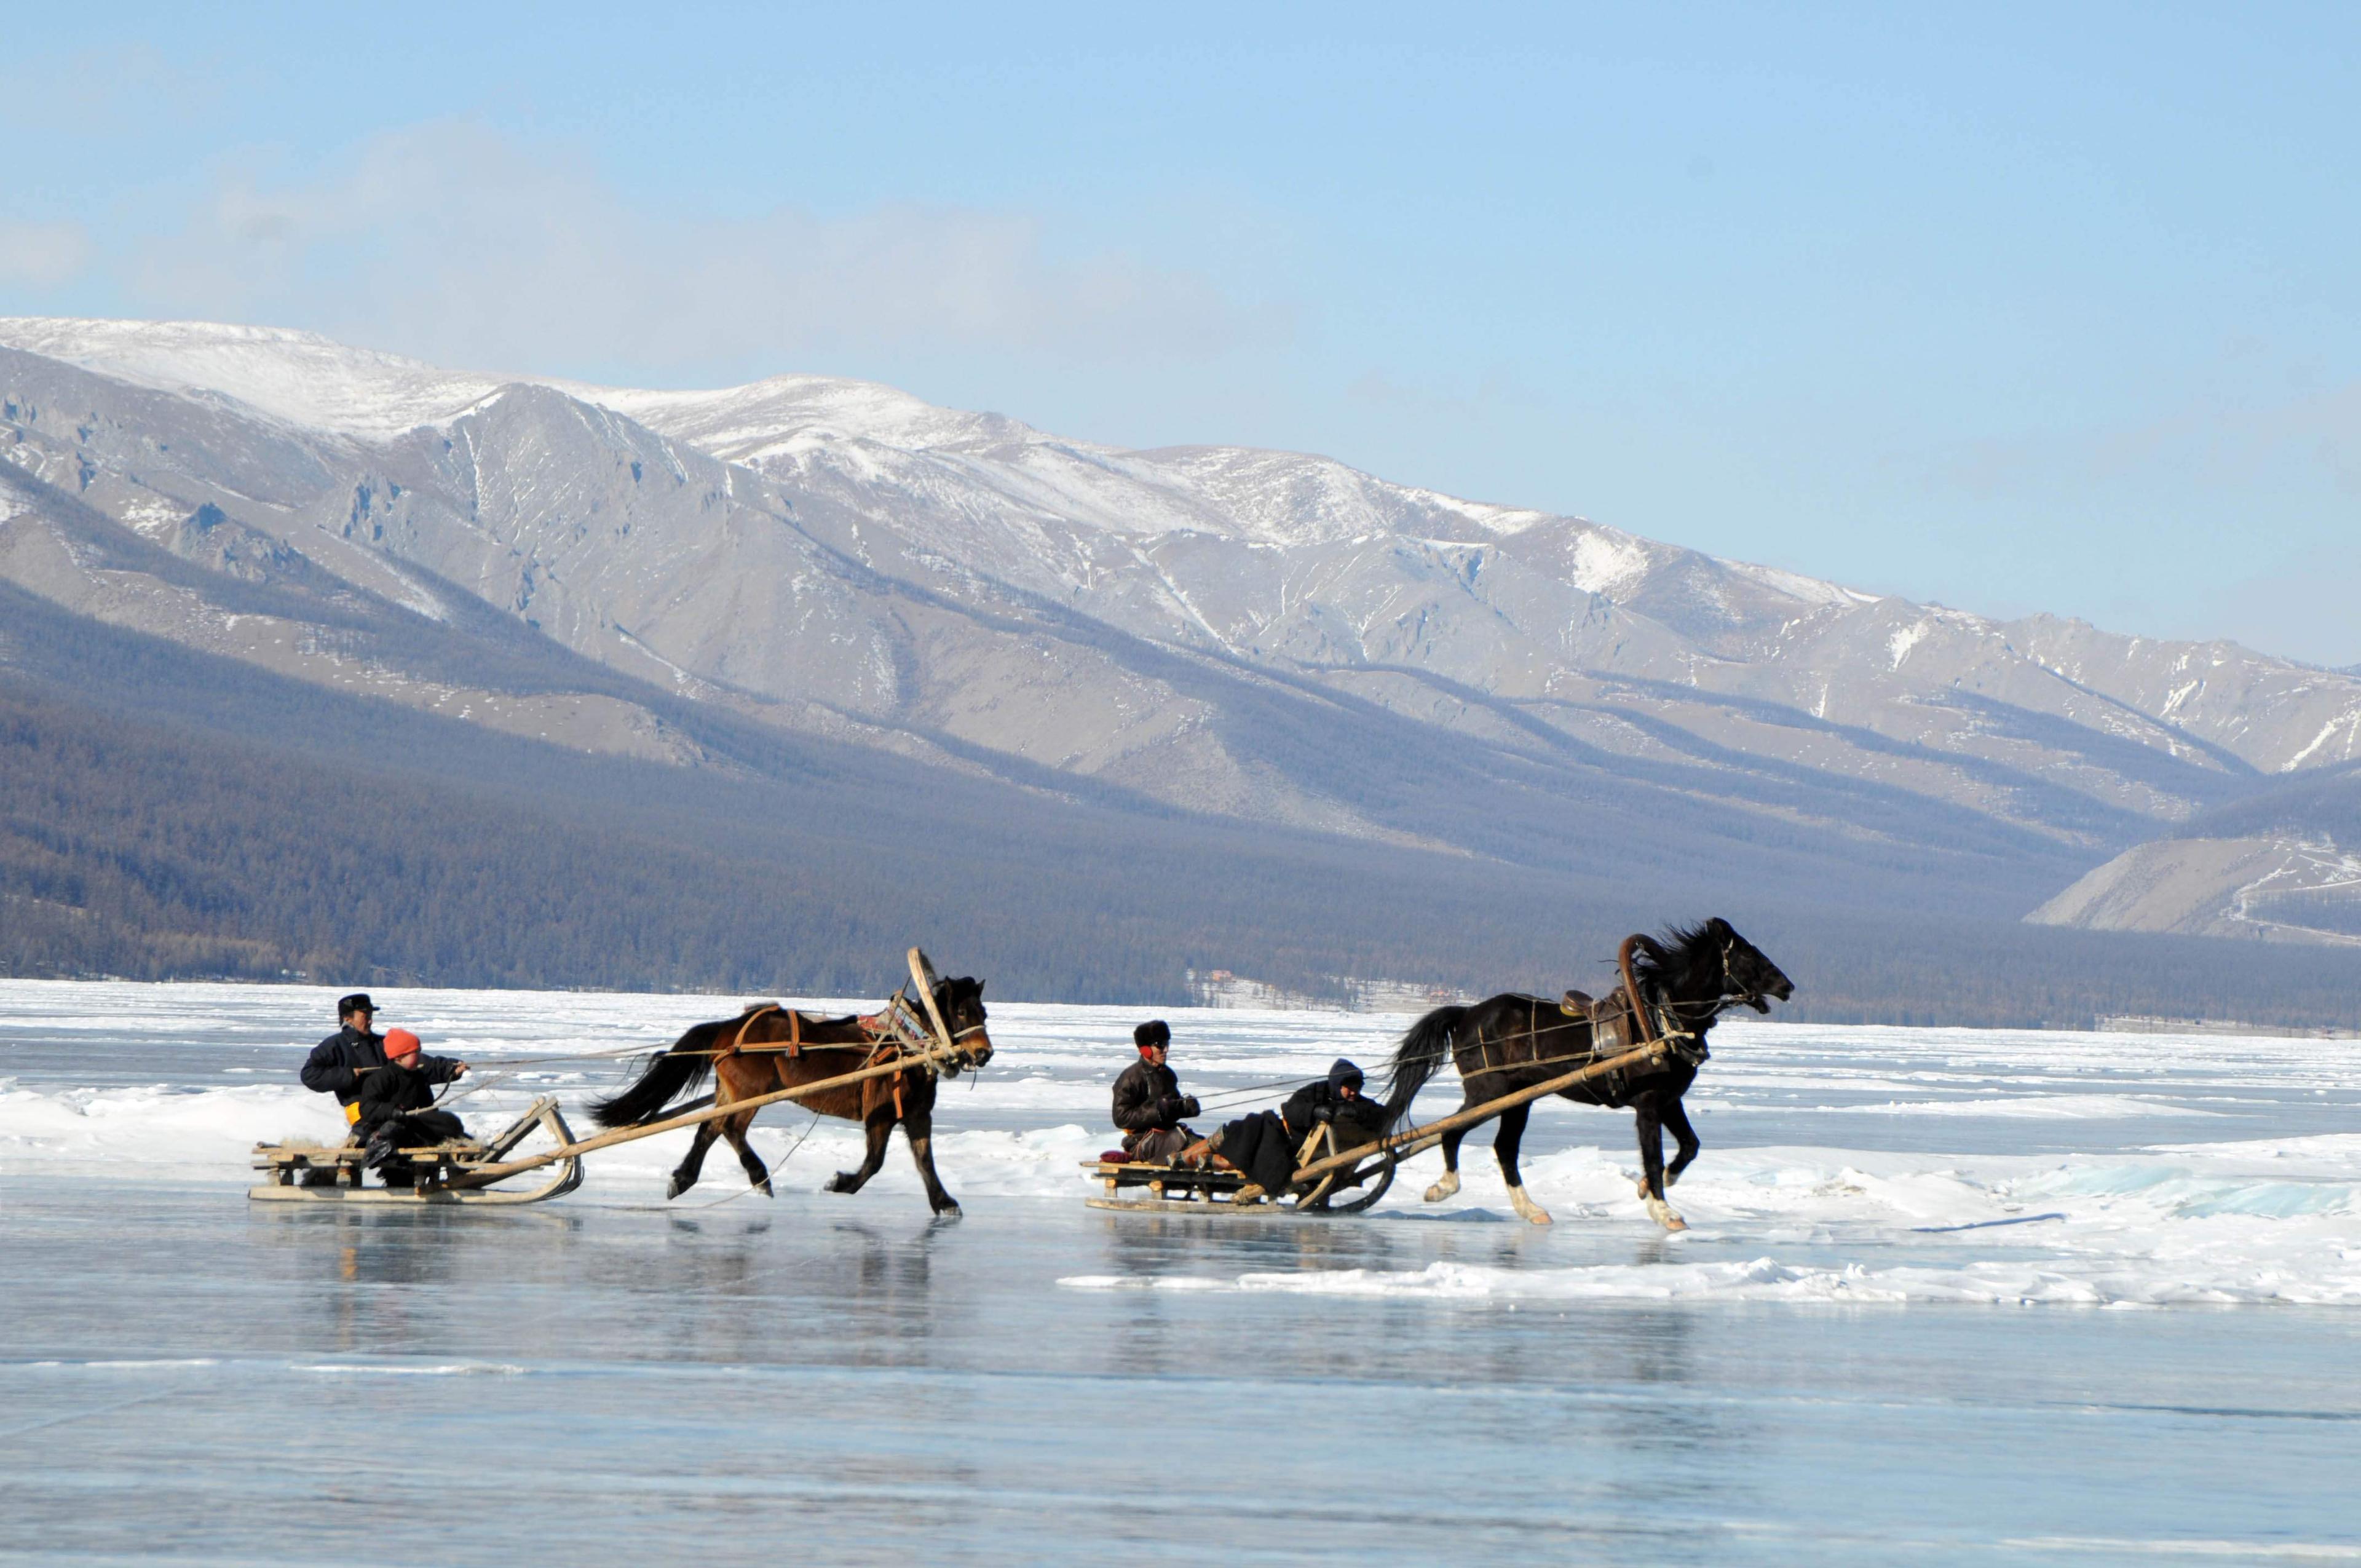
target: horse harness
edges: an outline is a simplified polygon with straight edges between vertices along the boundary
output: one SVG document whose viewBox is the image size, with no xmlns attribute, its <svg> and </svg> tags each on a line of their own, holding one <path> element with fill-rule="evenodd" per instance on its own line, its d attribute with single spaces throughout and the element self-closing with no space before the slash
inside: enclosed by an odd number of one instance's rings
<svg viewBox="0 0 2361 1568">
<path fill-rule="evenodd" d="M 868 1038 L 863 1042 L 805 1042 L 802 1032 L 807 1017 L 800 1012 L 772 1002 L 749 1009 L 730 1044 L 712 1053 L 717 1068 L 721 1061 L 737 1055 L 784 1054 L 792 1061 L 807 1051 L 855 1051 L 867 1053 L 861 1068 L 884 1066 L 899 1057 L 913 1058 L 931 1074 L 942 1076 L 941 1054 L 899 989 L 876 1014 L 856 1015 L 852 1021 Z M 790 1033 L 787 1041 L 748 1044 L 745 1037 L 757 1021 L 774 1013 L 785 1016 Z M 904 1073 L 864 1083 L 864 1093 L 882 1093 L 890 1089 L 897 1122 L 904 1115 Z M 961 1041 L 984 1030 L 979 1024 L 949 1035 L 954 1053 Z"/>
<path fill-rule="evenodd" d="M 1614 997 L 1603 1002 L 1569 989 L 1555 1006 L 1561 1016 L 1591 1025 L 1589 1049 L 1554 1057 L 1532 1055 L 1522 1060 L 1491 1061 L 1491 1050 L 1496 1039 L 1504 1046 L 1511 1036 L 1477 1036 L 1477 1065 L 1473 1071 L 1463 1070 L 1463 1078 L 1474 1078 L 1517 1069 L 1603 1058 L 1653 1044 L 1664 1043 L 1671 1055 L 1695 1069 L 1708 1060 L 1711 1052 L 1699 1033 L 1676 1027 L 1678 1021 L 1668 1007 L 1653 1004 L 1642 992 L 1629 964 L 1633 942 L 1628 939 L 1619 958 L 1625 983 Z M 1626 1067 L 1596 1080 L 1603 1103 L 1624 1103 L 1636 1071 Z M 1529 1052 L 1538 1053 L 1543 1001 L 1528 998 L 1528 1024 L 1523 1035 Z M 1731 983 L 1730 949 L 1722 951 L 1726 984 Z"/>
</svg>

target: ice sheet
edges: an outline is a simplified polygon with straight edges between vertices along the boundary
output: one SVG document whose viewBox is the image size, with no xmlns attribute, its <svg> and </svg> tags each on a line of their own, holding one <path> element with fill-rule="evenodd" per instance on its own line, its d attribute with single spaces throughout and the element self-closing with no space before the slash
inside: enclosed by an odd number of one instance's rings
<svg viewBox="0 0 2361 1568">
<path fill-rule="evenodd" d="M 1197 1560 L 2004 1563 L 2361 1556 L 2346 1494 L 2361 1405 L 2343 1374 L 2361 1332 L 2361 1108 L 2349 1044 L 1741 1025 L 1720 1034 L 1691 1102 L 1707 1150 L 1674 1194 L 1694 1228 L 1667 1237 L 1640 1210 L 1629 1115 L 1558 1103 L 1537 1110 L 1526 1143 L 1528 1190 L 1557 1216 L 1545 1229 L 1516 1220 L 1480 1134 L 1454 1200 L 1422 1203 L 1440 1156 L 1422 1156 L 1369 1216 L 1322 1223 L 1092 1212 L 1079 1160 L 1111 1143 L 1105 1099 L 1140 1009 L 994 1006 L 992 1067 L 945 1089 L 939 1161 L 967 1217 L 930 1222 L 902 1152 L 858 1198 L 819 1191 L 858 1152 L 850 1124 L 771 1112 L 755 1134 L 781 1195 L 753 1198 L 726 1154 L 684 1200 L 661 1197 L 686 1134 L 599 1153 L 577 1194 L 527 1210 L 355 1211 L 247 1204 L 250 1144 L 341 1125 L 292 1076 L 334 1003 L 320 988 L 21 983 L 0 986 L 0 1562 L 357 1560 L 434 1520 L 436 1560 L 1155 1562 Z M 744 998 L 378 991 L 385 1016 L 502 1080 L 456 1106 L 480 1128 L 549 1091 L 574 1111 L 692 1021 L 734 1014 Z M 1268 1102 L 1341 1053 L 1377 1071 L 1405 1020 L 1334 1014 L 1174 1012 L 1175 1068 L 1218 1116 Z M 369 1469 L 384 1442 L 401 1447 L 401 1485 Z M 1457 1103 L 1446 1080 L 1421 1113 Z"/>
<path fill-rule="evenodd" d="M 1672 1194 L 1694 1228 L 1660 1266 L 1208 1279 L 1176 1271 L 1170 1286 L 1475 1299 L 1817 1300 L 2152 1306 L 2193 1302 L 2361 1305 L 2361 1134 L 2307 1129 L 2355 1125 L 2354 1047 L 2336 1041 L 1730 1025 L 1693 1097 L 1708 1152 Z M 242 1186 L 255 1141 L 340 1135 L 332 1105 L 290 1081 L 302 1048 L 333 1008 L 329 991 L 269 986 L 140 986 L 0 981 L 0 1173 Z M 1077 1167 L 1115 1139 L 1104 1109 L 1139 1009 L 1001 1004 L 993 1009 L 994 1064 L 945 1088 L 938 1116 L 938 1164 L 962 1198 L 1073 1202 L 1090 1190 Z M 745 998 L 392 990 L 378 992 L 383 1017 L 476 1064 L 480 1089 L 455 1105 L 481 1127 L 506 1120 L 537 1093 L 556 1092 L 571 1108 L 636 1072 L 642 1053 Z M 1407 1019 L 1372 1015 L 1189 1010 L 1170 1013 L 1183 1082 L 1213 1105 L 1203 1123 L 1267 1104 L 1343 1054 L 1377 1076 Z M 1537 1113 L 1526 1146 L 1527 1190 L 1565 1224 L 1649 1231 L 1636 1201 L 1628 1115 L 1558 1103 Z M 1436 1206 L 1419 1198 L 1442 1168 L 1439 1153 L 1412 1161 L 1367 1223 L 1512 1221 L 1483 1134 L 1466 1148 L 1462 1192 Z M 754 1140 L 785 1189 L 815 1191 L 862 1155 L 859 1129 L 782 1107 L 759 1123 Z M 689 1140 L 685 1131 L 600 1153 L 576 1203 L 651 1203 Z M 734 1201 L 749 1190 L 724 1151 L 686 1203 Z M 916 1175 L 897 1154 L 873 1186 L 899 1201 L 917 1192 Z M 1691 1263 L 1677 1249 L 1727 1245 L 1746 1257 Z M 1457 1102 L 1448 1077 L 1421 1102 L 1427 1115 Z M 2151 1143 L 2158 1129 L 2251 1134 Z M 840 1012 L 861 999 L 784 999 Z M 2062 1215 L 2036 1228 L 2002 1223 L 2037 1212 Z"/>
</svg>

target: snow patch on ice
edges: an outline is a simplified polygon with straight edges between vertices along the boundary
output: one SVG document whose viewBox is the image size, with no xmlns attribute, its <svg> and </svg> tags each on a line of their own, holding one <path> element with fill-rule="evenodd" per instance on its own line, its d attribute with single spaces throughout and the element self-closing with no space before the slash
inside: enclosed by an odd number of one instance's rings
<svg viewBox="0 0 2361 1568">
<path fill-rule="evenodd" d="M 1878 1304 L 1939 1302 L 1998 1305 L 2143 1306 L 2277 1303 L 2342 1306 L 2361 1305 L 2361 1260 L 2348 1259 L 2330 1269 L 2305 1275 L 2257 1259 L 2223 1258 L 2168 1277 L 2133 1266 L 2089 1267 L 1987 1259 L 1952 1267 L 1850 1264 L 1834 1268 L 1793 1265 L 1768 1255 L 1744 1262 L 1609 1264 L 1554 1269 L 1438 1262 L 1411 1272 L 1359 1269 L 1241 1275 L 1226 1285 L 1232 1289 L 1363 1298 L 1430 1298 L 1508 1303 L 1535 1301 L 1760 1301 Z"/>
</svg>

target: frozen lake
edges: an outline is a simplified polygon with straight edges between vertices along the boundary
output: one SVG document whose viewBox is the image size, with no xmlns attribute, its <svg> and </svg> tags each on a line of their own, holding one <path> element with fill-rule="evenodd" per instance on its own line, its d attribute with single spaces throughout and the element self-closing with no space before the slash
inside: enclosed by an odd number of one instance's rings
<svg viewBox="0 0 2361 1568">
<path fill-rule="evenodd" d="M 1630 1117 L 1553 1102 L 1525 1140 L 1529 1188 L 1559 1221 L 1543 1230 L 1513 1220 L 1480 1133 L 1458 1199 L 1424 1206 L 1430 1154 L 1361 1220 L 1268 1223 L 1096 1213 L 1075 1161 L 1110 1144 L 1105 1099 L 1139 1010 L 994 1005 L 993 1067 L 945 1093 L 937 1159 L 966 1217 L 931 1222 L 904 1150 L 855 1198 L 818 1190 L 856 1156 L 856 1130 L 776 1109 L 756 1135 L 782 1192 L 749 1198 L 725 1149 L 683 1201 L 659 1201 L 685 1133 L 594 1156 L 581 1190 L 535 1209 L 402 1212 L 248 1205 L 247 1151 L 257 1139 L 335 1133 L 334 1108 L 293 1085 L 294 1065 L 330 1025 L 331 992 L 305 988 L 0 982 L 0 1561 L 785 1562 L 1550 1561 L 1827 1563 L 2361 1560 L 2361 1045 L 2335 1042 L 1730 1025 L 1690 1101 L 1707 1151 L 1674 1196 L 1695 1228 L 1667 1238 L 1633 1198 Z M 379 991 L 382 1016 L 477 1064 L 482 1088 L 454 1107 L 482 1129 L 549 1091 L 575 1109 L 626 1066 L 544 1058 L 649 1047 L 735 1003 L 697 997 Z M 1343 1053 L 1375 1072 L 1404 1020 L 1325 1014 L 1170 1013 L 1184 1087 L 1261 1104 Z M 1457 1103 L 1448 1080 L 1420 1102 L 1429 1116 Z"/>
</svg>

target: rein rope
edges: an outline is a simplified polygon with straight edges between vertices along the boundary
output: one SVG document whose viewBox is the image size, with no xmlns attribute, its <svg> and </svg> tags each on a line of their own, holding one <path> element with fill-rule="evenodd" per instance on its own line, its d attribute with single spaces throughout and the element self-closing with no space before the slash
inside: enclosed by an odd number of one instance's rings
<svg viewBox="0 0 2361 1568">
<path fill-rule="evenodd" d="M 983 1023 L 952 1033 L 943 1022 L 931 996 L 927 998 L 928 1014 L 937 1021 L 932 1030 L 907 998 L 906 988 L 898 987 L 875 1014 L 857 1014 L 851 1021 L 868 1038 L 859 1042 L 806 1042 L 802 1037 L 804 1015 L 773 1002 L 747 1011 L 730 1045 L 718 1050 L 670 1050 L 664 1054 L 678 1056 L 710 1055 L 719 1062 L 734 1055 L 785 1054 L 791 1061 L 807 1051 L 829 1050 L 865 1052 L 864 1068 L 882 1068 L 901 1061 L 905 1069 L 871 1081 L 862 1091 L 864 1114 L 870 1092 L 890 1093 L 896 1120 L 903 1118 L 906 1074 L 920 1068 L 937 1080 L 979 1066 L 959 1050 L 959 1042 L 987 1031 Z M 784 1013 L 789 1021 L 789 1040 L 746 1044 L 746 1036 L 756 1021 L 773 1013 Z"/>
<path fill-rule="evenodd" d="M 737 1036 L 729 1046 L 685 1048 L 634 1046 L 606 1049 L 486 1058 L 505 1072 L 518 1068 L 588 1061 L 626 1060 L 657 1055 L 725 1057 L 734 1054 L 785 1054 L 794 1056 L 807 1052 L 869 1052 L 886 1038 L 899 1038 L 906 1047 L 911 1045 L 906 1033 L 881 1025 L 868 1041 L 818 1042 L 802 1038 L 802 1028 L 821 1019 L 802 1010 L 767 1003 L 743 1014 Z M 789 1041 L 745 1043 L 744 1036 L 753 1021 L 773 1011 L 787 1015 L 791 1033 Z M 853 1015 L 856 1024 L 879 1019 L 897 1006 L 906 1007 L 898 991 L 877 1014 Z M 989 1030 L 985 1023 L 951 1032 L 950 1038 L 954 1046 Z M 905 1021 L 906 1030 L 919 1034 L 923 1043 L 910 1054 L 940 1058 L 940 1048 L 923 1042 L 924 1032 Z"/>
</svg>

